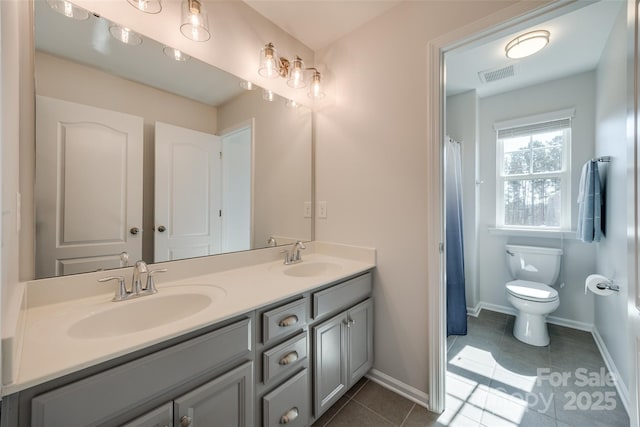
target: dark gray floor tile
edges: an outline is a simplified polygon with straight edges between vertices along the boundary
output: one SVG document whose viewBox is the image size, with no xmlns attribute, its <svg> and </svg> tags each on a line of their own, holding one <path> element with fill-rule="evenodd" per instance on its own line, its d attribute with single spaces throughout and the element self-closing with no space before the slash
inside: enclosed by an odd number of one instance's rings
<svg viewBox="0 0 640 427">
<path fill-rule="evenodd" d="M 507 314 L 497 312 L 483 309 L 475 319 L 482 322 L 491 322 L 505 324 L 511 316 Z"/>
<path fill-rule="evenodd" d="M 363 377 L 345 393 L 346 396 L 351 398 L 352 397 L 360 391 L 369 380 L 365 377 Z"/>
<path fill-rule="evenodd" d="M 401 424 L 413 407 L 414 403 L 403 397 L 387 389 L 372 381 L 368 381 L 358 393 L 354 395 L 353 399 L 382 416 L 386 419 L 397 425 Z"/>
<path fill-rule="evenodd" d="M 542 347 L 530 345 L 522 342 L 509 333 L 505 333 L 501 342 L 500 347 L 501 352 L 498 358 L 498 362 L 507 363 L 509 359 L 516 359 L 526 363 L 528 363 L 535 367 L 545 368 L 551 365 L 549 350 L 548 346 Z"/>
<path fill-rule="evenodd" d="M 315 427 L 323 427 L 329 423 L 334 417 L 350 400 L 348 396 L 343 396 L 333 405 L 318 419 L 312 424 Z"/>
<path fill-rule="evenodd" d="M 402 425 L 402 427 L 422 427 L 439 426 L 444 424 L 438 422 L 440 414 L 435 413 L 431 412 L 424 408 L 419 405 L 415 405 L 406 419 Z"/>
<path fill-rule="evenodd" d="M 354 400 L 349 401 L 327 425 L 327 427 L 393 427 L 393 424 L 364 406 Z"/>
<path fill-rule="evenodd" d="M 456 335 L 452 335 L 447 337 L 447 349 L 450 349 L 453 344 L 454 344 L 457 337 Z"/>
<path fill-rule="evenodd" d="M 489 392 L 503 397 L 508 396 L 521 403 L 526 403 L 527 409 L 538 412 L 551 417 L 555 417 L 555 410 L 553 390 L 548 381 L 544 381 L 544 377 L 542 373 L 526 368 L 526 364 L 520 364 L 525 368 L 513 367 L 508 368 L 498 365 L 495 370 L 489 388 Z"/>
<path fill-rule="evenodd" d="M 602 357 L 596 347 L 590 348 L 584 348 L 563 344 L 553 345 L 550 349 L 550 358 L 551 366 L 560 371 L 565 371 L 572 372 L 579 368 L 587 369 L 590 371 L 597 371 L 601 368 L 606 366 Z"/>
</svg>

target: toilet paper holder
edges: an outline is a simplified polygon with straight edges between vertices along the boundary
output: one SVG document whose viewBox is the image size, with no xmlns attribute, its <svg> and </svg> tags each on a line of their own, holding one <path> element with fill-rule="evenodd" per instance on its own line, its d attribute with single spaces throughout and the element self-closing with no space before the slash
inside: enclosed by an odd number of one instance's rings
<svg viewBox="0 0 640 427">
<path fill-rule="evenodd" d="M 617 292 L 621 291 L 619 285 L 609 282 L 602 282 L 596 284 L 596 287 L 601 290 L 609 290 Z"/>
</svg>

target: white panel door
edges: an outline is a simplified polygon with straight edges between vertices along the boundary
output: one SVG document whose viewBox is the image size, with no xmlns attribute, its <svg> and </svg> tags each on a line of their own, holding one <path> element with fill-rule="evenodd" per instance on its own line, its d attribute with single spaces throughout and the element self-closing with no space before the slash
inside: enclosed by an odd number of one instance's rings
<svg viewBox="0 0 640 427">
<path fill-rule="evenodd" d="M 155 132 L 155 229 L 154 262 L 165 261 L 220 253 L 221 168 L 220 163 L 221 141 L 217 136 L 156 121 Z"/>
<path fill-rule="evenodd" d="M 231 252 L 251 249 L 252 245 L 252 128 L 248 126 L 222 135 L 222 242 L 222 252 Z"/>
<path fill-rule="evenodd" d="M 124 258 L 120 253 L 128 253 L 128 259 L 136 260 L 141 258 L 143 119 L 135 116 L 37 95 L 36 113 L 36 277 L 70 274 L 124 266 Z"/>
</svg>

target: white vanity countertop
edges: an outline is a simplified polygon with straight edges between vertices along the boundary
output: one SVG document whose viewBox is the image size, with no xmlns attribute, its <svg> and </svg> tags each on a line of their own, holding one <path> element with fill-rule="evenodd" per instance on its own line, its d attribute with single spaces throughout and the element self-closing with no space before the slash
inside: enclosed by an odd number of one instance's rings
<svg viewBox="0 0 640 427">
<path fill-rule="evenodd" d="M 27 308 L 22 336 L 22 350 L 19 355 L 16 373 L 16 381 L 2 387 L 2 395 L 5 396 L 30 387 L 167 340 L 278 301 L 371 269 L 375 267 L 375 251 L 363 248 L 374 255 L 352 257 L 350 251 L 338 251 L 339 257 L 321 253 L 303 253 L 303 263 L 294 265 L 318 263 L 329 263 L 335 268 L 309 277 L 293 277 L 283 273 L 284 266 L 281 260 L 252 265 L 163 283 L 162 276 L 157 276 L 157 294 L 120 302 L 110 302 L 113 295 L 112 286 L 106 287 L 110 292 L 84 298 L 50 304 L 37 305 Z M 69 333 L 69 328 L 78 320 L 90 317 L 103 311 L 160 298 L 170 299 L 172 294 L 184 294 L 185 292 L 209 295 L 213 302 L 200 311 L 178 320 L 137 332 L 97 338 L 78 338 Z"/>
</svg>

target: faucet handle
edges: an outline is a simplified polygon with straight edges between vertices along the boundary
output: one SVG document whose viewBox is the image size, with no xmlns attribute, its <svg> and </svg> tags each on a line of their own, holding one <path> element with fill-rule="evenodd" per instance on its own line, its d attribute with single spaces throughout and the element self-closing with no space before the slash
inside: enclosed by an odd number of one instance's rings
<svg viewBox="0 0 640 427">
<path fill-rule="evenodd" d="M 120 301 L 125 299 L 130 295 L 126 288 L 125 280 L 124 276 L 109 276 L 97 280 L 101 283 L 118 280 L 118 287 L 112 300 L 113 301 Z"/>
<path fill-rule="evenodd" d="M 168 269 L 164 268 L 165 269 L 161 269 L 153 270 L 148 272 L 146 285 L 143 291 L 147 293 L 151 293 L 152 294 L 157 293 L 157 289 L 155 285 L 154 276 L 155 274 L 160 273 L 164 273 L 168 271 Z"/>
</svg>

